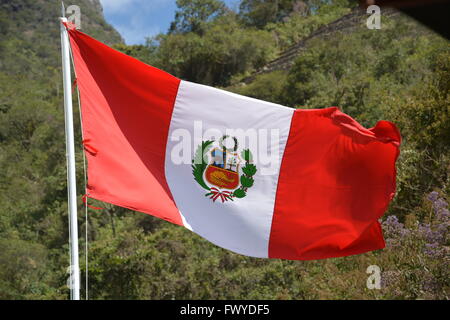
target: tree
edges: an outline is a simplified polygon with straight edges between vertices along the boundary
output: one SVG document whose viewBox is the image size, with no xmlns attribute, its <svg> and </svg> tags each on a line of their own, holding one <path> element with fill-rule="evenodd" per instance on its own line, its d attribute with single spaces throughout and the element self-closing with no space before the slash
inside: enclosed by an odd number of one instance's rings
<svg viewBox="0 0 450 320">
<path fill-rule="evenodd" d="M 226 12 L 226 6 L 222 1 L 218 0 L 177 0 L 176 2 L 178 9 L 175 15 L 175 19 L 171 24 L 169 31 L 169 33 L 180 33 L 193 32 L 199 34 L 203 34 L 207 23 L 222 15 Z"/>
<path fill-rule="evenodd" d="M 282 16 L 288 11 L 292 8 L 292 3 L 295 1 L 289 0 L 243 0 L 240 5 L 240 14 L 245 24 L 259 28 L 263 28 L 267 23 L 279 21 Z"/>
<path fill-rule="evenodd" d="M 300 16 L 304 17 L 319 14 L 324 8 L 330 12 L 334 11 L 338 8 L 352 8 L 355 4 L 348 0 L 242 0 L 239 13 L 244 23 L 249 26 L 253 26 L 259 28 L 264 28 L 267 24 L 285 21 L 293 16 Z"/>
<path fill-rule="evenodd" d="M 266 63 L 275 57 L 276 48 L 274 39 L 269 33 L 263 30 L 243 29 L 236 20 L 235 15 L 231 13 L 218 18 L 201 36 L 195 33 L 162 35 L 159 39 L 160 45 L 158 50 L 159 60 L 159 67 L 183 79 L 204 84 L 224 86 L 228 85 L 232 76 L 260 68 Z"/>
</svg>

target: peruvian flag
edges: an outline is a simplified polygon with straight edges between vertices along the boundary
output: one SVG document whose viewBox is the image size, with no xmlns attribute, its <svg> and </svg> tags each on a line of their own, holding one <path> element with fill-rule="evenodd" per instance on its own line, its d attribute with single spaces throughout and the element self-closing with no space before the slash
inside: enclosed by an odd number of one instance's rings
<svg viewBox="0 0 450 320">
<path fill-rule="evenodd" d="M 383 120 L 368 130 L 335 107 L 320 109 L 294 109 L 182 80 L 119 52 L 70 27 L 69 33 L 81 103 L 83 139 L 88 165 L 88 183 L 86 192 L 88 197 L 149 214 L 185 227 L 219 246 L 238 253 L 254 257 L 308 260 L 352 255 L 383 248 L 385 245 L 379 220 L 395 193 L 396 161 L 399 154 L 400 134 L 394 124 Z"/>
</svg>

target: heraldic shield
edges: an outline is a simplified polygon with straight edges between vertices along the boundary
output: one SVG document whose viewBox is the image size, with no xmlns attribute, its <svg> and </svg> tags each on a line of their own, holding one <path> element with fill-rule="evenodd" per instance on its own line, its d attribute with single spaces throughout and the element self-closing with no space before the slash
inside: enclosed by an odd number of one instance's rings
<svg viewBox="0 0 450 320">
<path fill-rule="evenodd" d="M 218 198 L 223 202 L 236 199 L 243 198 L 247 195 L 248 189 L 252 187 L 254 183 L 254 176 L 258 170 L 252 162 L 252 155 L 249 149 L 246 149 L 238 151 L 238 141 L 236 137 L 231 137 L 224 135 L 217 142 L 213 140 L 202 141 L 196 150 L 192 165 L 194 180 L 202 187 L 209 191 L 205 195 L 215 202 Z"/>
<path fill-rule="evenodd" d="M 228 189 L 233 190 L 237 188 L 239 184 L 239 165 L 237 159 L 237 154 L 229 152 L 226 150 L 221 150 L 218 148 L 216 148 L 211 151 L 211 155 L 212 163 L 207 166 L 205 173 L 205 178 L 209 183 L 222 189 Z"/>
</svg>

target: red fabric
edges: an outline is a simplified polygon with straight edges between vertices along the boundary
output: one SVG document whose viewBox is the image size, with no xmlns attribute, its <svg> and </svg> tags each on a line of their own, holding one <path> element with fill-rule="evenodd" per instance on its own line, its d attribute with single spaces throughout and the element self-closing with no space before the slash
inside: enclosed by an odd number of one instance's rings
<svg viewBox="0 0 450 320">
<path fill-rule="evenodd" d="M 345 256 L 383 248 L 385 244 L 378 219 L 382 216 L 395 192 L 395 180 L 396 174 L 395 163 L 399 153 L 400 135 L 394 124 L 381 120 L 374 128 L 366 129 L 334 107 L 320 110 L 296 110 L 293 117 L 290 132 L 281 165 L 269 245 L 269 257 L 277 258 L 306 260 Z"/>
<path fill-rule="evenodd" d="M 88 163 L 88 180 L 87 193 L 89 197 L 153 215 L 182 226 L 181 217 L 172 197 L 165 178 L 164 169 L 166 144 L 172 112 L 180 80 L 166 73 L 119 52 L 72 28 L 69 32 L 75 65 L 78 86 L 80 91 L 84 139 L 89 142 L 87 149 L 94 152 L 86 152 Z"/>
</svg>

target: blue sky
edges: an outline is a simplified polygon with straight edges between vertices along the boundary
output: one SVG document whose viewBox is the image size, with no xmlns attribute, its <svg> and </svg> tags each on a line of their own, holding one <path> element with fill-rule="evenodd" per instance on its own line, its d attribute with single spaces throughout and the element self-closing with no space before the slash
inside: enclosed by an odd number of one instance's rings
<svg viewBox="0 0 450 320">
<path fill-rule="evenodd" d="M 167 32 L 171 21 L 173 21 L 176 9 L 175 0 L 100 0 L 104 9 L 104 15 L 107 21 L 116 28 L 125 40 L 126 44 L 141 44 L 145 43 L 145 37 Z M 226 0 L 224 1 L 230 8 L 237 9 L 239 0 Z"/>
</svg>

